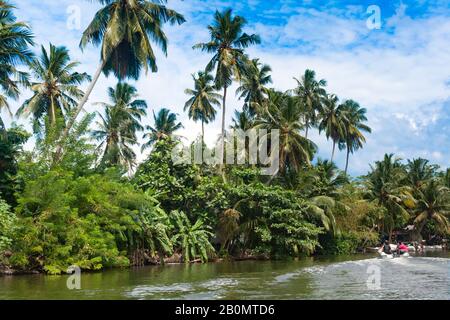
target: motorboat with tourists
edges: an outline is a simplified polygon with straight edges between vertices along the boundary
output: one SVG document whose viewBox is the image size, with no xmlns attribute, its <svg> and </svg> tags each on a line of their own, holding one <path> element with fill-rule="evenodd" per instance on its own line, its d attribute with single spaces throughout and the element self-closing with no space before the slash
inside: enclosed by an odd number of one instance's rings
<svg viewBox="0 0 450 320">
<path fill-rule="evenodd" d="M 379 254 L 380 258 L 385 259 L 390 259 L 404 257 L 408 257 L 410 256 L 408 252 L 406 252 L 402 254 L 393 253 L 391 254 L 387 254 L 383 252 L 380 252 Z"/>
<path fill-rule="evenodd" d="M 401 242 L 396 245 L 395 244 L 391 244 L 387 241 L 385 241 L 385 243 L 378 249 L 379 257 L 383 259 L 390 259 L 402 257 L 409 257 L 409 246 Z"/>
</svg>

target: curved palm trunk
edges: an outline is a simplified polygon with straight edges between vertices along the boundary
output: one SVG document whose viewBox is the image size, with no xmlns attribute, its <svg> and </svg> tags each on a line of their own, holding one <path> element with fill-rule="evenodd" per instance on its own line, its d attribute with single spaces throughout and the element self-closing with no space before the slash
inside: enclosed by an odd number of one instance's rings
<svg viewBox="0 0 450 320">
<path fill-rule="evenodd" d="M 415 241 L 419 241 L 423 240 L 422 233 L 422 231 L 426 224 L 428 220 L 429 219 L 425 219 L 417 225 L 415 227 L 415 231 L 414 229 L 413 236 Z M 428 217 L 432 216 L 430 215 L 432 214 L 428 214 Z"/>
<path fill-rule="evenodd" d="M 331 162 L 333 162 L 335 151 L 336 142 L 337 141 L 333 140 L 333 146 L 331 158 Z"/>
<path fill-rule="evenodd" d="M 68 135 L 76 120 L 76 119 L 86 103 L 88 101 L 89 97 L 93 90 L 99 78 L 106 63 L 103 59 L 96 72 L 83 97 L 79 103 L 72 116 L 69 120 L 66 127 L 63 132 L 57 147 L 55 160 L 59 162 L 62 150 L 62 143 Z"/>
<path fill-rule="evenodd" d="M 345 170 L 345 174 L 347 174 L 348 170 L 349 158 L 350 150 L 351 149 L 347 147 L 347 151 L 346 162 Z"/>
</svg>

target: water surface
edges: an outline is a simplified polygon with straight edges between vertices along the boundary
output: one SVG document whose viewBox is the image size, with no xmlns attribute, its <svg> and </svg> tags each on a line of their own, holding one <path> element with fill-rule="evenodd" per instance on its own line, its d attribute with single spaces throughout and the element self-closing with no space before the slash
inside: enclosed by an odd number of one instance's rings
<svg viewBox="0 0 450 320">
<path fill-rule="evenodd" d="M 434 254 L 423 256 L 382 260 L 373 255 L 360 255 L 325 258 L 307 258 L 296 261 L 255 261 L 184 265 L 168 265 L 164 267 L 149 267 L 109 270 L 97 273 L 83 273 L 81 277 L 81 290 L 68 290 L 66 284 L 68 276 L 27 275 L 19 276 L 0 276 L 0 299 L 449 299 L 450 254 L 446 253 Z M 380 286 L 376 291 L 374 286 L 368 287 L 367 280 L 374 268 L 380 271 Z"/>
</svg>

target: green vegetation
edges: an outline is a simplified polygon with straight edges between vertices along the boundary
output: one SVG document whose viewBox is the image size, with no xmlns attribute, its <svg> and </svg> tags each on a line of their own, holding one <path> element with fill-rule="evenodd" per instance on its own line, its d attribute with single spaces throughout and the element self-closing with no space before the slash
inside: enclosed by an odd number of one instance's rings
<svg viewBox="0 0 450 320">
<path fill-rule="evenodd" d="M 89 43 L 101 46 L 101 64 L 85 93 L 78 87 L 91 77 L 76 72 L 79 63 L 71 61 L 67 49 L 51 45 L 37 57 L 31 55 L 32 37 L 29 27 L 15 19 L 12 7 L 5 1 L 0 0 L 0 107 L 10 108 L 7 100 L 18 98 L 20 85 L 30 87 L 32 94 L 18 110 L 18 114 L 32 118 L 35 143 L 31 152 L 21 149 L 31 135 L 19 126 L 8 128 L 0 121 L 0 265 L 20 271 L 36 270 L 53 274 L 63 273 L 72 264 L 87 270 L 169 262 L 205 262 L 218 258 L 290 258 L 320 253 L 337 254 L 350 253 L 377 243 L 383 235 L 391 237 L 394 230 L 413 224 L 416 238 L 449 234 L 450 194 L 450 169 L 443 170 L 423 159 L 403 161 L 390 154 L 375 163 L 367 175 L 355 179 L 347 175 L 351 154 L 364 147 L 365 137 L 371 130 L 367 123 L 366 110 L 353 100 L 339 101 L 338 96 L 326 92 L 326 80 L 317 80 L 314 70 L 306 70 L 289 91 L 281 92 L 268 87 L 272 82 L 270 67 L 246 55 L 244 49 L 261 41 L 257 35 L 248 35 L 243 31 L 246 21 L 229 10 L 216 13 L 209 28 L 211 41 L 194 46 L 214 55 L 211 62 L 193 77 L 193 90 L 187 88 L 185 109 L 189 117 L 202 123 L 202 139 L 206 125 L 214 121 L 218 108 L 222 108 L 222 139 L 225 133 L 226 95 L 234 81 L 238 84 L 237 95 L 242 101 L 242 112 L 236 110 L 232 128 L 280 130 L 279 171 L 273 176 L 261 175 L 261 166 L 255 164 L 235 165 L 189 164 L 173 162 L 172 149 L 183 143 L 177 132 L 183 125 L 172 110 L 165 108 L 153 112 L 154 125 L 146 123 L 147 103 L 139 98 L 136 88 L 123 81 L 127 78 L 138 79 L 142 70 L 158 71 L 151 43 L 157 44 L 166 52 L 167 40 L 162 30 L 163 23 L 181 24 L 184 20 L 181 15 L 155 1 L 99 1 L 103 5 L 80 40 L 83 48 Z M 114 88 L 109 88 L 109 103 L 98 103 L 100 111 L 77 118 L 102 72 L 114 74 L 120 81 Z M 317 147 L 308 135 L 311 129 L 319 129 L 332 143 L 331 161 L 317 158 Z M 346 152 L 347 161 L 343 171 L 332 162 L 337 148 Z M 140 149 L 150 151 L 145 160 L 138 163 L 139 136 L 144 139 Z M 16 68 L 21 65 L 29 70 L 31 76 Z"/>
</svg>

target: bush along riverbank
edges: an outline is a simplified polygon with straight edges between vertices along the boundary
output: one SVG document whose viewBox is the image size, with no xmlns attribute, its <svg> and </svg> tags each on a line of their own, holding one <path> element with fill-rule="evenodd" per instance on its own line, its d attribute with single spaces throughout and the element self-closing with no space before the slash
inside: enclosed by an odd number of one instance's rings
<svg viewBox="0 0 450 320">
<path fill-rule="evenodd" d="M 350 181 L 330 163 L 321 160 L 314 166 L 303 168 L 293 185 L 288 184 L 285 177 L 278 177 L 270 182 L 270 177 L 261 176 L 258 168 L 231 166 L 225 169 L 226 180 L 212 168 L 174 163 L 169 156 L 175 142 L 168 140 L 158 142 L 147 160 L 141 164 L 132 178 L 127 178 L 116 168 L 99 169 L 94 164 L 94 148 L 81 138 L 75 140 L 60 163 L 49 169 L 45 151 L 50 147 L 42 140 L 35 151 L 22 153 L 18 159 L 16 179 L 21 190 L 16 194 L 14 210 L 4 201 L 0 201 L 1 261 L 4 272 L 45 272 L 51 274 L 63 274 L 69 265 L 77 265 L 86 270 L 98 270 L 111 267 L 139 266 L 147 264 L 205 262 L 220 259 L 280 259 L 316 254 L 345 254 L 355 252 L 366 246 L 377 245 L 381 232 L 389 230 L 383 222 L 389 219 L 389 210 L 376 200 L 368 198 L 371 186 L 367 184 L 374 171 L 363 181 Z M 408 207 L 401 200 L 398 204 L 408 213 Z M 426 226 L 434 231 L 432 222 L 428 221 Z M 409 171 L 404 166 L 405 180 Z"/>
<path fill-rule="evenodd" d="M 177 110 L 153 109 L 153 120 L 149 122 L 147 102 L 139 97 L 138 91 L 127 79 L 139 80 L 142 70 L 158 70 L 151 46 L 160 46 L 165 52 L 168 40 L 162 31 L 165 23 L 180 25 L 185 21 L 183 16 L 161 4 L 145 1 L 108 1 L 108 10 L 101 9 L 85 32 L 80 34 L 82 47 L 102 44 L 101 65 L 94 77 L 78 72 L 79 64 L 72 60 L 68 48 L 51 44 L 36 50 L 32 31 L 27 23 L 17 21 L 14 7 L 4 0 L 0 0 L 0 109 L 6 108 L 31 124 L 30 133 L 15 123 L 6 123 L 0 116 L 0 272 L 44 272 L 50 274 L 64 273 L 72 264 L 86 270 L 180 262 L 205 262 L 217 259 L 283 259 L 319 254 L 347 254 L 378 244 L 383 236 L 392 237 L 395 231 L 413 225 L 411 237 L 417 239 L 434 235 L 448 237 L 450 170 L 431 164 L 425 159 L 400 160 L 391 154 L 375 162 L 366 176 L 353 178 L 348 175 L 352 155 L 364 146 L 371 129 L 368 125 L 367 110 L 353 100 L 342 100 L 327 90 L 327 81 L 318 78 L 313 70 L 297 70 L 290 89 L 283 92 L 272 88 L 271 68 L 258 59 L 247 55 L 246 48 L 261 43 L 258 35 L 245 33 L 246 20 L 229 10 L 214 13 L 209 27 L 211 38 L 193 47 L 210 53 L 212 59 L 207 68 L 193 75 L 191 89 L 187 89 L 184 110 L 190 119 L 201 124 L 201 134 L 192 145 L 178 135 L 183 124 L 177 120 Z M 262 174 L 262 164 L 214 165 L 207 161 L 197 164 L 173 162 L 174 146 L 183 146 L 194 154 L 199 149 L 207 154 L 213 153 L 204 142 L 206 126 L 214 121 L 220 108 L 222 115 L 221 141 L 231 142 L 225 131 L 260 130 L 259 147 L 271 159 L 279 159 L 271 175 Z M 108 101 L 94 104 L 97 113 L 81 113 L 102 72 L 107 76 L 119 78 L 118 84 L 108 89 Z M 232 125 L 226 125 L 227 99 L 233 84 L 238 86 L 236 93 L 242 104 L 235 112 Z M 319 159 L 317 145 L 310 139 L 312 130 L 329 140 L 330 160 Z M 250 151 L 254 144 L 246 139 L 240 143 L 246 149 L 231 148 L 241 160 L 252 158 Z M 341 155 L 345 156 L 345 169 L 340 170 L 332 160 Z M 214 156 L 231 157 L 231 151 L 214 147 Z M 32 135 L 32 148 L 22 149 Z M 144 160 L 137 163 L 139 148 Z M 87 91 L 80 89 L 90 81 Z"/>
</svg>

